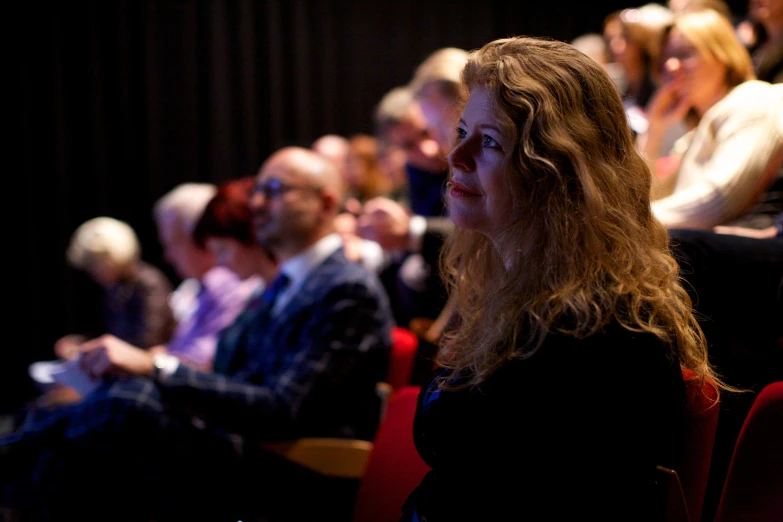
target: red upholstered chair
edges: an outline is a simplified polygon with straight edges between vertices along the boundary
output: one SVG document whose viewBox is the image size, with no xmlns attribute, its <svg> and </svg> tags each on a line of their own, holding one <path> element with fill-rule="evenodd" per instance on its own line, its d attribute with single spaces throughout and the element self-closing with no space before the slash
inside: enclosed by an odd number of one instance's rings
<svg viewBox="0 0 783 522">
<path fill-rule="evenodd" d="M 411 374 L 418 347 L 418 338 L 411 330 L 401 327 L 394 327 L 392 333 L 392 350 L 388 378 L 388 382 L 394 390 L 398 390 L 410 384 Z"/>
<path fill-rule="evenodd" d="M 736 442 L 715 517 L 714 522 L 780 522 L 783 518 L 783 381 L 778 381 L 767 385 L 760 391 L 743 423 L 740 433 Z"/>
<path fill-rule="evenodd" d="M 382 423 L 376 436 L 356 497 L 352 522 L 397 522 L 402 514 L 401 508 L 408 496 L 420 482 L 430 468 L 420 457 L 415 447 L 413 439 L 413 423 L 420 386 L 405 386 L 395 392 L 390 399 L 385 419 Z"/>
<path fill-rule="evenodd" d="M 680 469 L 676 470 L 681 483 L 690 520 L 694 522 L 700 521 L 709 475 L 710 465 L 718 420 L 719 407 L 717 385 L 710 379 L 700 381 L 691 369 L 683 369 L 683 377 L 686 385 L 687 411 L 682 449 L 683 453 Z"/>
</svg>

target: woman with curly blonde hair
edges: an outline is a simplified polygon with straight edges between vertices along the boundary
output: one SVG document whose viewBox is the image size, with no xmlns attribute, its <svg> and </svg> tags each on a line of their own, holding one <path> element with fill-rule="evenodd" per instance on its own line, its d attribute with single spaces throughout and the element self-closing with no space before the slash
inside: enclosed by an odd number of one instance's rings
<svg viewBox="0 0 783 522">
<path fill-rule="evenodd" d="M 442 369 L 420 395 L 414 431 L 417 448 L 432 470 L 405 503 L 403 520 L 588 520 L 657 520 L 661 506 L 656 479 L 656 465 L 677 469 L 685 410 L 684 368 L 722 385 L 708 362 L 705 340 L 693 314 L 689 297 L 679 282 L 678 265 L 669 252 L 667 232 L 653 216 L 650 205 L 651 172 L 637 150 L 613 79 L 596 63 L 567 44 L 547 39 L 516 37 L 493 41 L 471 54 L 461 77 L 470 94 L 458 125 L 456 145 L 450 154 L 449 211 L 456 228 L 445 247 L 442 261 L 456 304 L 456 324 L 442 338 L 438 361 Z"/>
</svg>

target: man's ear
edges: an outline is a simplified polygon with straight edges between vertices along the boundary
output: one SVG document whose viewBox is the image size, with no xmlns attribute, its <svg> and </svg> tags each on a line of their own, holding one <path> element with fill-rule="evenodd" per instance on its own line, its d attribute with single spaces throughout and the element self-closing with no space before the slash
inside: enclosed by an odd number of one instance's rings
<svg viewBox="0 0 783 522">
<path fill-rule="evenodd" d="M 331 218 L 337 215 L 341 207 L 341 200 L 338 196 L 334 191 L 328 189 L 324 189 L 322 193 L 322 199 L 324 207 L 323 212 L 326 217 Z"/>
</svg>

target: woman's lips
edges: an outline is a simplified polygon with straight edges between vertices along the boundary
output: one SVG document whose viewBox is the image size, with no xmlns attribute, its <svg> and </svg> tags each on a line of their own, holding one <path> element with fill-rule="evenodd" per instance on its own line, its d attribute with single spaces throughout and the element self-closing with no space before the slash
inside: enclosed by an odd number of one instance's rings
<svg viewBox="0 0 783 522">
<path fill-rule="evenodd" d="M 450 192 L 451 196 L 461 198 L 480 197 L 481 193 L 462 184 L 457 182 L 451 182 L 451 187 Z"/>
</svg>

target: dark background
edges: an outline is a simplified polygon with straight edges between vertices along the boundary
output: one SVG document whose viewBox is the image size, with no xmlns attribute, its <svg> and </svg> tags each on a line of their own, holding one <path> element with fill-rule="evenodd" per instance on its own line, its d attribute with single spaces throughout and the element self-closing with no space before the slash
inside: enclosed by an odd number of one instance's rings
<svg viewBox="0 0 783 522">
<path fill-rule="evenodd" d="M 10 293 L 5 306 L 6 343 L 0 350 L 0 409 L 13 410 L 31 393 L 25 369 L 31 361 L 52 357 L 52 343 L 62 334 L 96 329 L 98 290 L 84 275 L 66 265 L 64 254 L 70 236 L 79 223 L 102 214 L 129 222 L 139 234 L 145 259 L 165 269 L 175 285 L 179 281 L 162 259 L 151 215 L 152 203 L 177 184 L 188 181 L 216 182 L 255 173 L 262 160 L 279 146 L 307 145 L 324 133 L 372 132 L 371 117 L 375 104 L 390 88 L 407 83 L 416 65 L 438 47 L 455 46 L 470 50 L 498 37 L 523 34 L 570 40 L 585 32 L 600 31 L 604 17 L 613 10 L 630 6 L 619 0 L 577 2 L 575 7 L 544 1 L 389 1 L 330 0 L 224 1 L 122 0 L 86 2 L 29 2 L 6 9 L 7 46 L 6 78 L 12 89 L 7 101 L 12 139 L 6 142 L 10 184 L 6 204 L 10 212 L 6 262 Z M 745 1 L 731 3 L 737 14 L 745 14 Z"/>
</svg>

